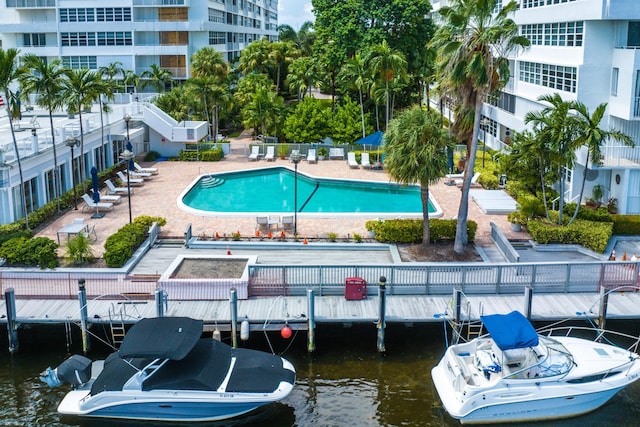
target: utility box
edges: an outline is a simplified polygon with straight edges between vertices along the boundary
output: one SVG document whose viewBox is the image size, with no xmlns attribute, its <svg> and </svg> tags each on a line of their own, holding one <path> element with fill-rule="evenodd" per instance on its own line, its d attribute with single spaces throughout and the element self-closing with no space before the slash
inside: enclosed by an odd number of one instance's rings
<svg viewBox="0 0 640 427">
<path fill-rule="evenodd" d="M 345 283 L 345 300 L 361 300 L 367 298 L 368 294 L 367 289 L 367 282 L 361 278 L 354 277 L 350 278 L 346 278 Z"/>
</svg>

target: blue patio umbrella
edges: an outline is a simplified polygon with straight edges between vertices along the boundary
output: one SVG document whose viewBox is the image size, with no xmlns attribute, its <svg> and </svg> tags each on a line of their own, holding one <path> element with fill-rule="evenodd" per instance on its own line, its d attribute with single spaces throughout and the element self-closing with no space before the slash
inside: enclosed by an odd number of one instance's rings
<svg viewBox="0 0 640 427">
<path fill-rule="evenodd" d="M 135 171 L 136 169 L 134 165 L 134 163 L 133 156 L 128 162 L 128 170 L 131 171 Z M 127 150 L 132 153 L 133 153 L 132 145 L 130 141 L 127 141 L 126 146 L 126 150 Z"/>
<path fill-rule="evenodd" d="M 374 147 L 381 147 L 383 140 L 383 131 L 378 131 L 374 133 L 367 136 L 356 141 L 355 140 L 355 144 L 364 145 L 366 152 L 367 145 Z M 378 160 L 379 162 L 379 157 Z"/>
<path fill-rule="evenodd" d="M 91 173 L 92 192 L 92 196 L 93 200 L 95 203 L 99 203 L 100 201 L 99 185 L 98 172 L 95 166 L 91 168 L 90 175 Z"/>
</svg>

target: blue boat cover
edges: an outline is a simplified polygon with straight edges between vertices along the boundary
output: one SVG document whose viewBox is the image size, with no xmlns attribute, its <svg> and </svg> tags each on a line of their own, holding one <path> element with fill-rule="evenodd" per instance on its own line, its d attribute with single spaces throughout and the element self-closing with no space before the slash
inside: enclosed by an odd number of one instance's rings
<svg viewBox="0 0 640 427">
<path fill-rule="evenodd" d="M 501 350 L 505 350 L 532 347 L 538 345 L 538 334 L 527 318 L 517 311 L 514 311 L 506 315 L 498 314 L 485 316 L 481 316 L 481 320 L 492 338 Z"/>
</svg>

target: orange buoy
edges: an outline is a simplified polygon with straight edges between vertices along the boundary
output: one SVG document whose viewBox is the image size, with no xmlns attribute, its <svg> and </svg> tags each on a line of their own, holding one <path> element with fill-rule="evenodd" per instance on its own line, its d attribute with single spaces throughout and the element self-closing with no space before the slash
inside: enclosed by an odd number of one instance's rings
<svg viewBox="0 0 640 427">
<path fill-rule="evenodd" d="M 267 236 L 270 240 L 272 238 L 272 234 L 270 230 L 269 230 L 267 234 Z"/>
<path fill-rule="evenodd" d="M 309 243 L 308 242 L 306 238 L 306 236 L 303 240 L 303 244 L 305 245 Z"/>
<path fill-rule="evenodd" d="M 281 328 L 281 334 L 282 338 L 287 339 L 291 338 L 292 332 L 291 328 L 287 325 L 286 325 Z"/>
<path fill-rule="evenodd" d="M 219 234 L 217 231 L 215 234 L 215 238 L 218 239 L 220 238 Z"/>
<path fill-rule="evenodd" d="M 285 234 L 284 230 L 282 230 L 280 236 L 281 239 L 284 239 L 286 237 Z"/>
<path fill-rule="evenodd" d="M 259 238 L 260 236 L 260 231 L 258 230 L 256 230 L 255 234 L 256 235 L 254 236 Z"/>
<path fill-rule="evenodd" d="M 227 248 L 227 255 L 232 255 L 231 251 L 230 250 L 228 246 Z"/>
</svg>

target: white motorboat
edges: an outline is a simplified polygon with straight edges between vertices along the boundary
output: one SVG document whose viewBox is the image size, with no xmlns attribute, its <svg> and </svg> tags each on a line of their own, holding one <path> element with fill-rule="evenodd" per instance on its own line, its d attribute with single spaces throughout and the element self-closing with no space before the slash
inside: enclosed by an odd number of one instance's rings
<svg viewBox="0 0 640 427">
<path fill-rule="evenodd" d="M 202 339 L 203 322 L 189 318 L 161 317 L 140 320 L 128 331 L 119 350 L 102 361 L 92 362 L 84 356 L 74 355 L 55 369 L 48 368 L 42 379 L 52 386 L 67 382 L 77 387 L 66 395 L 58 407 L 59 414 L 72 416 L 180 422 L 214 421 L 238 416 L 270 403 L 286 398 L 292 390 L 295 382 L 295 370 L 291 363 L 281 357 L 250 349 L 236 349 L 210 338 Z"/>
<path fill-rule="evenodd" d="M 571 336 L 576 332 L 587 328 L 553 328 L 538 332 L 521 313 L 515 311 L 506 315 L 493 315 L 480 317 L 489 334 L 448 347 L 443 358 L 432 370 L 432 378 L 444 407 L 449 414 L 463 423 L 486 423 L 534 421 L 570 417 L 592 411 L 603 405 L 619 391 L 640 378 L 640 356 L 636 353 L 638 344 L 637 339 L 628 350 L 609 343 L 603 331 L 598 331 L 593 340 Z M 555 335 L 562 329 L 564 335 Z"/>
</svg>

